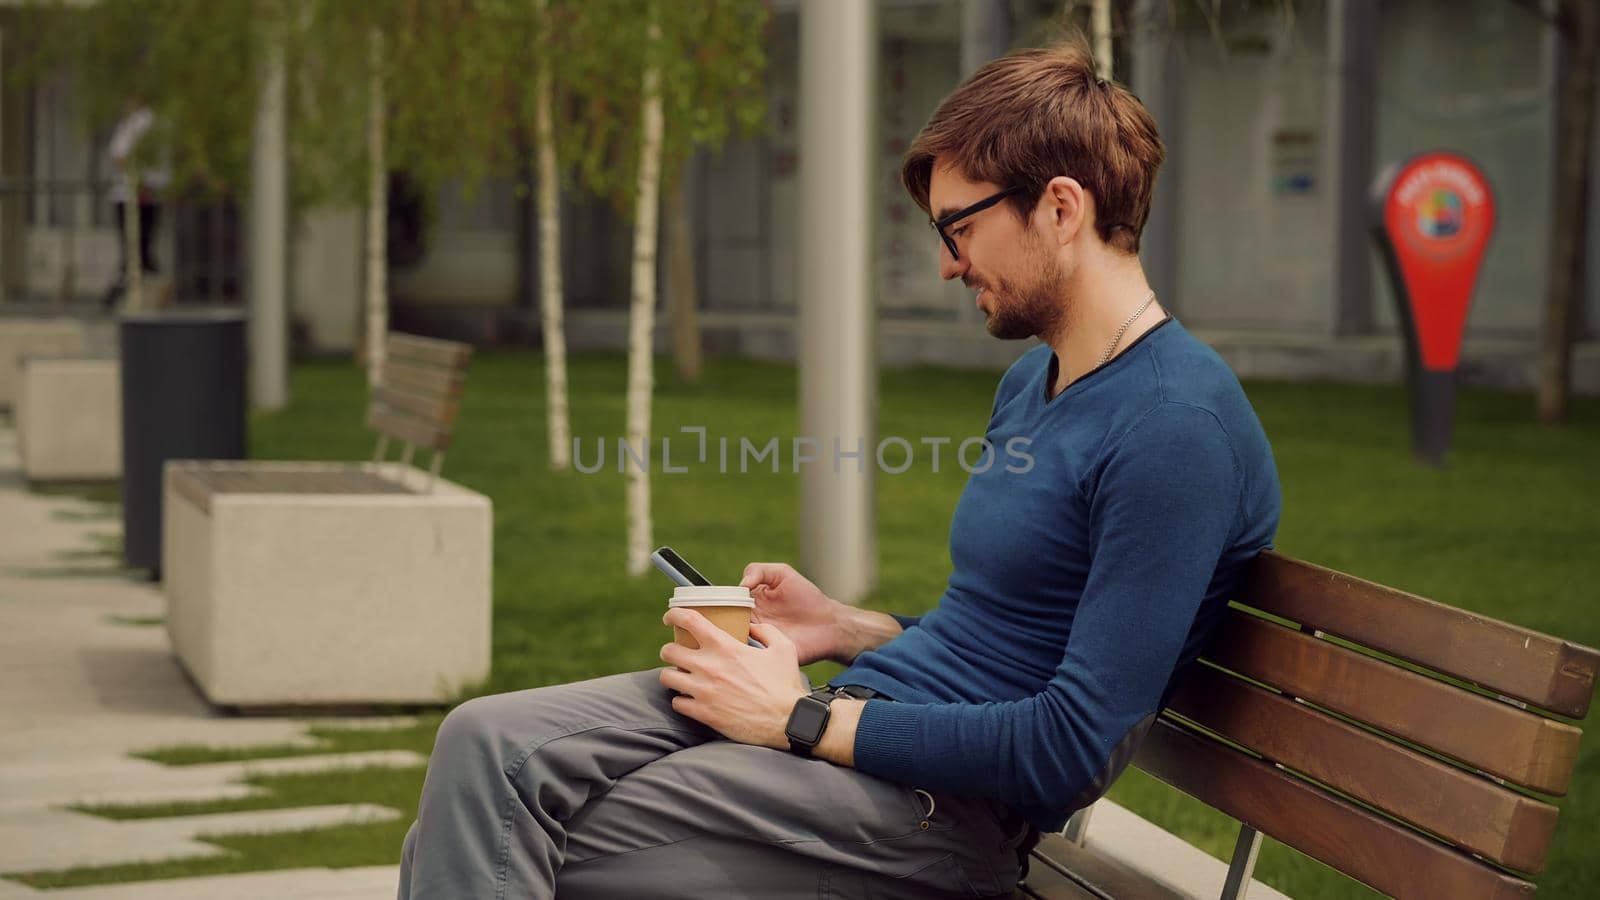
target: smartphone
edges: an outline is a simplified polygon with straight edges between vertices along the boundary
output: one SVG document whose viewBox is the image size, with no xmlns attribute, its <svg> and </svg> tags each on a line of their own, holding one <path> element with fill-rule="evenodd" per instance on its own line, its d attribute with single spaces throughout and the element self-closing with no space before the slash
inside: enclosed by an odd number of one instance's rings
<svg viewBox="0 0 1600 900">
<path fill-rule="evenodd" d="M 670 547 L 663 546 L 658 548 L 652 553 L 650 558 L 653 564 L 677 584 L 683 586 L 710 586 L 712 582 L 691 566 Z"/>
<path fill-rule="evenodd" d="M 658 548 L 652 553 L 650 558 L 653 564 L 677 584 L 681 586 L 705 586 L 713 583 L 690 565 L 670 547 L 663 546 Z M 759 649 L 766 649 L 766 645 L 752 637 L 747 639 L 748 644 Z"/>
</svg>

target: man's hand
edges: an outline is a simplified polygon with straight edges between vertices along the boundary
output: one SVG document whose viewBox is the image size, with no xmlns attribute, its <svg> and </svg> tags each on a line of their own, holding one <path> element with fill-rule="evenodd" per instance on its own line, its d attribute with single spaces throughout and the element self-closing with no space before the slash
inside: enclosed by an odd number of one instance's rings
<svg viewBox="0 0 1600 900">
<path fill-rule="evenodd" d="M 765 650 L 737 642 L 694 609 L 668 609 L 663 623 L 685 629 L 701 645 L 693 651 L 674 642 L 661 647 L 660 658 L 673 667 L 660 670 L 660 682 L 680 694 L 671 700 L 674 710 L 712 728 L 733 741 L 785 750 L 790 746 L 784 731 L 796 701 L 811 690 L 798 668 L 795 643 L 771 623 L 752 623 L 750 635 L 765 645 Z"/>
<path fill-rule="evenodd" d="M 812 582 L 785 563 L 750 563 L 739 585 L 750 589 L 756 603 L 753 621 L 776 625 L 793 641 L 801 666 L 826 658 L 848 666 L 861 652 L 879 647 L 903 631 L 898 622 L 886 614 L 851 607 L 828 597 Z"/>
<path fill-rule="evenodd" d="M 844 635 L 840 623 L 841 615 L 848 608 L 824 594 L 815 584 L 784 563 L 750 563 L 745 569 L 740 585 L 749 589 L 757 604 L 753 621 L 776 625 L 794 643 L 799 663 L 805 665 L 823 659 L 840 659 Z"/>
</svg>

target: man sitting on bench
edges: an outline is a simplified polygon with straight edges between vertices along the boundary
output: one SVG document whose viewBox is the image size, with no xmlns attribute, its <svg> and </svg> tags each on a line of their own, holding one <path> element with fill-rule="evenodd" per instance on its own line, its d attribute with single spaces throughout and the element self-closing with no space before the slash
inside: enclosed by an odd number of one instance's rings
<svg viewBox="0 0 1600 900">
<path fill-rule="evenodd" d="M 996 448 L 1021 437 L 1030 461 L 972 473 L 952 517 L 952 574 L 935 610 L 914 620 L 837 604 L 788 565 L 752 563 L 742 581 L 756 596 L 755 647 L 739 644 L 692 610 L 670 610 L 665 620 L 692 633 L 702 648 L 663 647 L 664 669 L 475 699 L 454 710 L 442 724 L 401 866 L 400 897 L 833 897 L 916 898 L 1003 895 L 1013 890 L 1030 843 L 1106 790 L 1153 721 L 1176 669 L 1195 657 L 1249 561 L 1273 541 L 1281 500 L 1269 442 L 1231 370 L 1158 305 L 1136 255 L 1163 149 L 1151 116 L 1131 93 L 1098 77 L 1082 41 L 1012 54 L 983 67 L 945 100 L 911 146 L 901 174 L 940 238 L 940 275 L 970 286 L 997 339 L 1041 338 L 1000 380 L 986 435 Z M 815 697 L 797 667 L 827 657 L 850 666 Z"/>
</svg>

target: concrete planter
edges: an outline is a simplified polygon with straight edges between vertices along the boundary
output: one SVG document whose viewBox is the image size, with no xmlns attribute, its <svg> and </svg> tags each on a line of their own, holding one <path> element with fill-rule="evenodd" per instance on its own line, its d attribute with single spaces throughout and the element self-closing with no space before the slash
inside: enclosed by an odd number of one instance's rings
<svg viewBox="0 0 1600 900">
<path fill-rule="evenodd" d="M 29 358 L 21 362 L 15 410 L 23 475 L 31 481 L 115 480 L 121 476 L 122 426 L 119 363 L 113 359 Z"/>
<path fill-rule="evenodd" d="M 81 321 L 67 318 L 21 317 L 16 318 L 0 317 L 0 408 L 13 408 L 17 400 L 20 377 L 20 365 L 23 359 L 30 356 L 82 356 L 86 347 L 85 327 Z"/>
<path fill-rule="evenodd" d="M 490 668 L 492 506 L 489 498 L 442 479 L 427 492 L 427 472 L 397 465 L 194 462 L 170 461 L 165 466 L 163 577 L 168 600 L 168 628 L 176 655 L 211 702 L 228 706 L 412 703 L 451 700 L 466 684 L 486 678 Z M 403 493 L 319 493 L 283 489 L 362 471 L 411 488 Z M 205 489 L 196 474 L 218 480 L 265 477 L 269 490 Z"/>
</svg>

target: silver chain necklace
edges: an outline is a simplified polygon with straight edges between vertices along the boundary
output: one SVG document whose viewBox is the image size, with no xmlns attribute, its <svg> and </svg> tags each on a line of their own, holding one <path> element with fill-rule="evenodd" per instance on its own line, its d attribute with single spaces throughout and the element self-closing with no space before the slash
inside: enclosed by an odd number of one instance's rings
<svg viewBox="0 0 1600 900">
<path fill-rule="evenodd" d="M 1096 368 L 1104 365 L 1109 361 L 1127 330 L 1149 307 L 1156 299 L 1156 292 L 1152 291 L 1144 302 L 1118 329 L 1109 345 L 1097 363 Z"/>
</svg>

